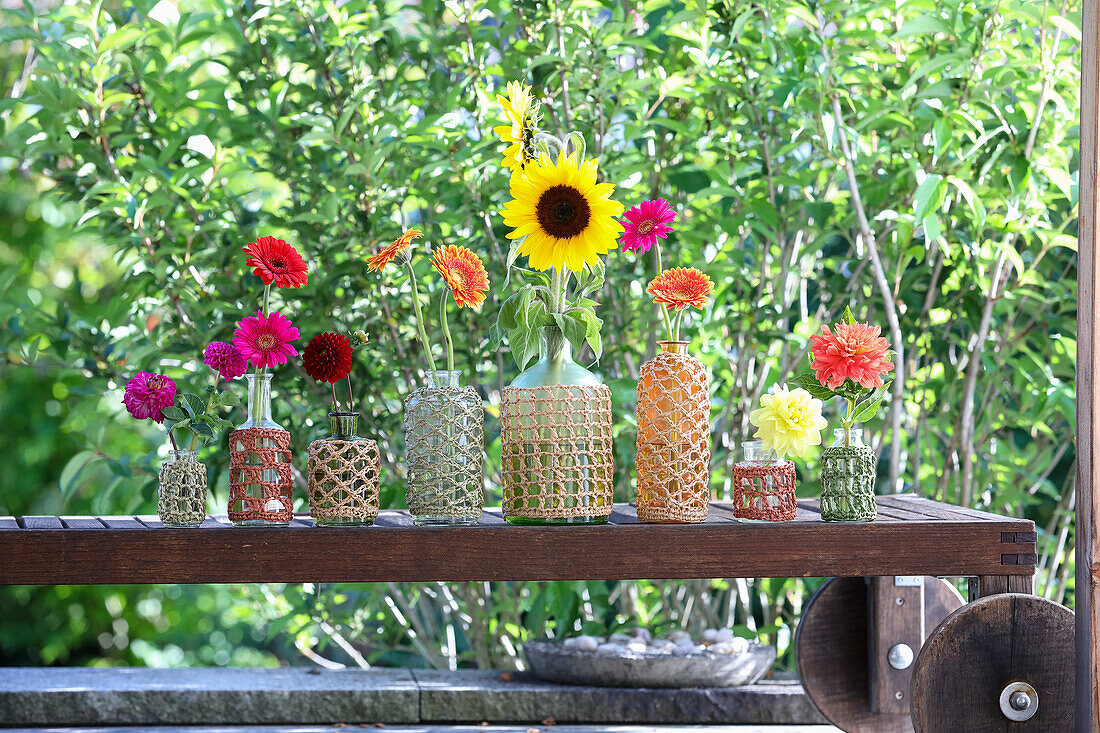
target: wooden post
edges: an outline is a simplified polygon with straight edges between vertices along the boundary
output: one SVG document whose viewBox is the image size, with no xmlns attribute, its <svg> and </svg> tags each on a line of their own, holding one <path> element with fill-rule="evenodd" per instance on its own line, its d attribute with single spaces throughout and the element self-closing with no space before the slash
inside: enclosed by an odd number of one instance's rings
<svg viewBox="0 0 1100 733">
<path fill-rule="evenodd" d="M 1097 518 L 1100 514 L 1100 463 L 1097 450 L 1100 446 L 1100 413 L 1095 402 L 1100 378 L 1096 362 L 1096 350 L 1100 340 L 1100 318 L 1099 303 L 1097 229 L 1100 216 L 1097 193 L 1098 169 L 1098 125 L 1100 121 L 1100 0 L 1084 0 L 1082 19 L 1082 54 L 1080 136 L 1077 371 L 1077 401 L 1076 562 L 1075 604 L 1076 608 L 1076 730 L 1081 733 L 1091 733 L 1100 727 L 1100 648 L 1097 643 L 1097 634 L 1100 630 L 1100 582 L 1098 578 L 1100 551 Z"/>
</svg>

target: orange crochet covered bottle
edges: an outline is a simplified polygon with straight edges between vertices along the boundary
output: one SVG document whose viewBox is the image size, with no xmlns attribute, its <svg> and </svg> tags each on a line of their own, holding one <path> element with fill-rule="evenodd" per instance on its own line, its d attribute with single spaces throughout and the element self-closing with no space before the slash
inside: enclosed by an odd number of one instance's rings
<svg viewBox="0 0 1100 733">
<path fill-rule="evenodd" d="M 646 522 L 665 523 L 703 522 L 707 518 L 710 497 L 709 480 L 709 419 L 710 407 L 708 378 L 703 363 L 687 353 L 688 341 L 660 341 L 661 352 L 642 366 L 637 389 L 637 412 L 638 434 L 636 447 L 637 511 L 639 519 Z"/>
</svg>

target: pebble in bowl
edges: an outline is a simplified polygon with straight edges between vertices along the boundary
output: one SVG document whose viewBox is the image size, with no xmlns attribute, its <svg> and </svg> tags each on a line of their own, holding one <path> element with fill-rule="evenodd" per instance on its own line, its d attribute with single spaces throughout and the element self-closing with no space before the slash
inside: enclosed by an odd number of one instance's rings
<svg viewBox="0 0 1100 733">
<path fill-rule="evenodd" d="M 646 629 L 634 629 L 628 634 L 613 634 L 609 637 L 577 636 L 560 642 L 540 641 L 526 642 L 522 648 L 530 669 L 537 678 L 556 683 L 611 687 L 684 688 L 735 687 L 754 683 L 766 674 L 776 659 L 776 647 L 735 637 L 729 629 L 707 629 L 697 641 L 684 631 L 674 631 L 663 637 L 652 638 Z"/>
</svg>

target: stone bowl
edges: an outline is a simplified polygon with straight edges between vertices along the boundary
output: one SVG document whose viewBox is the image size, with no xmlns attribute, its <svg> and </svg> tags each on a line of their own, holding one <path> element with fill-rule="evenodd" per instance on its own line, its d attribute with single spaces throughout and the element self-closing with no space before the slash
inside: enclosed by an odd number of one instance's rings
<svg viewBox="0 0 1100 733">
<path fill-rule="evenodd" d="M 565 684 L 611 687 L 668 688 L 724 688 L 752 684 L 765 675 L 775 661 L 777 652 L 773 646 L 752 642 L 744 653 L 734 654 L 699 651 L 680 656 L 659 652 L 632 652 L 625 649 L 621 652 L 584 651 L 565 647 L 555 642 L 533 641 L 523 644 L 523 651 L 532 673 L 542 680 Z"/>
</svg>

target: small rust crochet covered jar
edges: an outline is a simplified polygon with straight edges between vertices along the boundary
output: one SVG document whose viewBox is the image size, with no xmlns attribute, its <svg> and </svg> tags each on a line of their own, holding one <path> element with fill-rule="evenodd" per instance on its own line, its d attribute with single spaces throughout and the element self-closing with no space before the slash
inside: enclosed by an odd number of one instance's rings
<svg viewBox="0 0 1100 733">
<path fill-rule="evenodd" d="M 358 413 L 350 412 L 329 413 L 331 432 L 329 437 L 311 442 L 308 447 L 307 488 L 311 516 L 316 526 L 327 527 L 372 525 L 379 510 L 380 457 L 376 441 L 357 436 Z"/>
<path fill-rule="evenodd" d="M 270 373 L 245 375 L 248 382 L 248 419 L 230 434 L 230 491 L 227 516 L 236 526 L 288 526 L 293 516 L 290 434 L 271 419 Z"/>
<path fill-rule="evenodd" d="M 749 520 L 778 522 L 794 520 L 796 514 L 797 504 L 795 493 L 796 483 L 796 473 L 793 461 L 776 459 L 774 451 L 764 451 L 761 440 L 742 442 L 744 458 L 733 466 L 733 504 L 735 517 Z"/>
<path fill-rule="evenodd" d="M 641 521 L 659 523 L 689 523 L 706 521 L 709 508 L 710 412 L 709 383 L 704 364 L 687 352 L 688 341 L 660 341 L 661 352 L 642 366 L 637 388 L 637 416 L 638 432 L 636 445 L 637 513 Z"/>
</svg>

